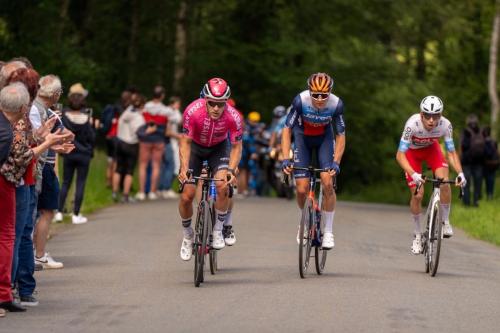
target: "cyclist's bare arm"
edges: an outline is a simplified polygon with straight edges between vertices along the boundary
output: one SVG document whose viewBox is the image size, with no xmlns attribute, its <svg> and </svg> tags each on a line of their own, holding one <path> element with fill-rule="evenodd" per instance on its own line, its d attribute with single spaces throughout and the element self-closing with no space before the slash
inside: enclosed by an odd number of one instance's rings
<svg viewBox="0 0 500 333">
<path fill-rule="evenodd" d="M 415 172 L 412 168 L 406 157 L 405 153 L 399 150 L 397 152 L 396 159 L 398 163 L 404 171 L 410 175 L 411 175 Z"/>
<path fill-rule="evenodd" d="M 231 147 L 229 164 L 229 168 L 233 170 L 237 168 L 239 163 L 241 159 L 242 151 L 242 142 L 240 141 L 232 144 Z"/>
<path fill-rule="evenodd" d="M 179 150 L 180 166 L 179 179 L 181 182 L 186 180 L 188 178 L 187 177 L 186 173 L 189 167 L 189 163 L 191 147 L 191 141 L 193 140 L 186 135 L 184 134 L 180 136 L 179 145 Z"/>
<path fill-rule="evenodd" d="M 345 146 L 346 140 L 345 134 L 337 134 L 336 137 L 335 146 L 334 159 L 337 164 L 341 164 L 340 163 L 345 150 Z"/>
<path fill-rule="evenodd" d="M 290 150 L 291 144 L 291 128 L 285 127 L 284 129 L 283 127 L 282 133 L 281 146 L 284 156 L 288 156 Z"/>
</svg>

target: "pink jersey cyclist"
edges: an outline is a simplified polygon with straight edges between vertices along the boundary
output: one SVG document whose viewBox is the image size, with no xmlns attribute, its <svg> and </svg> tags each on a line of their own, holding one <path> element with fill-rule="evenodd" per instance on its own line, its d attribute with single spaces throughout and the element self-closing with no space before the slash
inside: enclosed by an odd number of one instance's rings
<svg viewBox="0 0 500 333">
<path fill-rule="evenodd" d="M 229 205 L 228 184 L 234 184 L 236 180 L 235 171 L 241 158 L 242 144 L 242 119 L 238 111 L 228 103 L 231 91 L 226 81 L 220 78 L 212 78 L 204 86 L 200 98 L 192 102 L 185 110 L 183 122 L 183 134 L 180 140 L 180 156 L 181 164 L 179 174 L 179 181 L 185 185 L 180 199 L 179 210 L 184 234 L 180 254 L 182 260 L 190 260 L 193 250 L 192 203 L 195 196 L 196 187 L 192 186 L 195 182 L 194 176 L 199 176 L 202 170 L 203 162 L 207 161 L 211 176 L 221 180 L 215 182 L 217 196 L 214 204 L 215 212 L 215 223 L 213 228 L 211 248 L 218 250 L 228 245 L 234 245 L 236 239 L 232 227 L 229 223 L 228 212 Z"/>
<path fill-rule="evenodd" d="M 241 117 L 238 111 L 227 103 L 223 114 L 219 119 L 213 120 L 209 115 L 207 111 L 206 102 L 204 98 L 199 98 L 191 103 L 186 109 L 184 113 L 183 126 L 184 133 L 196 143 L 204 147 L 211 147 L 223 142 L 229 137 L 232 144 L 242 140 L 243 125 Z"/>
</svg>

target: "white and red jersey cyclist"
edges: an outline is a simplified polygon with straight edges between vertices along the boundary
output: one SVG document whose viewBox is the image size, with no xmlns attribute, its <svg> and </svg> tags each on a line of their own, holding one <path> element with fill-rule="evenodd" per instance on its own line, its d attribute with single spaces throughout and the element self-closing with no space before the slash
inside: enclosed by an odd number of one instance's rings
<svg viewBox="0 0 500 333">
<path fill-rule="evenodd" d="M 230 96 L 230 87 L 222 78 L 213 78 L 204 85 L 201 97 L 189 104 L 184 113 L 183 124 L 183 134 L 181 138 L 179 152 L 181 165 L 178 179 L 185 184 L 180 200 L 179 210 L 182 222 L 184 234 L 180 254 L 182 260 L 189 260 L 192 254 L 193 234 L 191 223 L 193 212 L 192 203 L 196 191 L 194 176 L 201 176 L 204 161 L 206 161 L 213 177 L 224 180 L 229 177 L 227 182 L 216 182 L 217 192 L 217 199 L 215 203 L 216 222 L 213 229 L 212 247 L 218 250 L 228 245 L 233 245 L 236 241 L 228 215 L 228 210 L 230 203 L 227 193 L 229 184 L 235 182 L 235 170 L 241 158 L 242 144 L 243 122 L 239 112 L 232 106 L 226 103 Z M 191 169 L 191 178 L 187 171 Z"/>
<path fill-rule="evenodd" d="M 447 180 L 449 175 L 448 164 L 443 154 L 439 141 L 443 137 L 448 156 L 449 162 L 458 174 L 455 185 L 464 186 L 466 182 L 458 156 L 453 141 L 453 128 L 451 122 L 442 115 L 444 105 L 440 98 L 435 96 L 426 96 L 420 104 L 420 113 L 412 115 L 405 124 L 396 157 L 397 161 L 405 172 L 407 183 L 410 188 L 411 194 L 410 208 L 415 226 L 415 238 L 412 244 L 411 251 L 414 255 L 422 253 L 423 248 L 420 223 L 421 215 L 421 203 L 423 196 L 423 186 L 415 194 L 415 187 L 425 181 L 422 177 L 422 165 L 424 161 L 431 168 L 435 177 Z M 440 211 L 443 225 L 443 233 L 445 237 L 451 237 L 453 233 L 449 220 L 451 193 L 450 185 L 441 185 Z"/>
</svg>

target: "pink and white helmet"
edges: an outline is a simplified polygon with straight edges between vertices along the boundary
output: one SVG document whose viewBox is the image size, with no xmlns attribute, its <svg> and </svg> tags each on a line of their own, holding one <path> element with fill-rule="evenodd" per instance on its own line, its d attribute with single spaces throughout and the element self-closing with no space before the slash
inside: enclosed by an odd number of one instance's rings
<svg viewBox="0 0 500 333">
<path fill-rule="evenodd" d="M 231 93 L 230 88 L 226 81 L 221 78 L 211 78 L 204 86 L 202 91 L 203 97 L 214 100 L 220 100 L 227 101 L 229 98 Z"/>
</svg>

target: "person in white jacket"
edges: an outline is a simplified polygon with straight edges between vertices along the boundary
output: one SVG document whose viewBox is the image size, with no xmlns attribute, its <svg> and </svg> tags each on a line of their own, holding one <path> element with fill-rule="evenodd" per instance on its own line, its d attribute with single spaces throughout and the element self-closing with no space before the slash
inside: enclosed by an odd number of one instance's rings
<svg viewBox="0 0 500 333">
<path fill-rule="evenodd" d="M 135 92 L 132 96 L 132 103 L 120 116 L 118 121 L 117 140 L 117 167 L 113 177 L 113 199 L 118 202 L 118 193 L 120 185 L 121 177 L 124 177 L 123 184 L 123 191 L 122 202 L 126 203 L 130 201 L 129 194 L 133 179 L 134 170 L 138 159 L 139 145 L 139 140 L 137 134 L 138 129 L 146 123 L 141 111 L 145 104 L 145 98 Z"/>
</svg>

